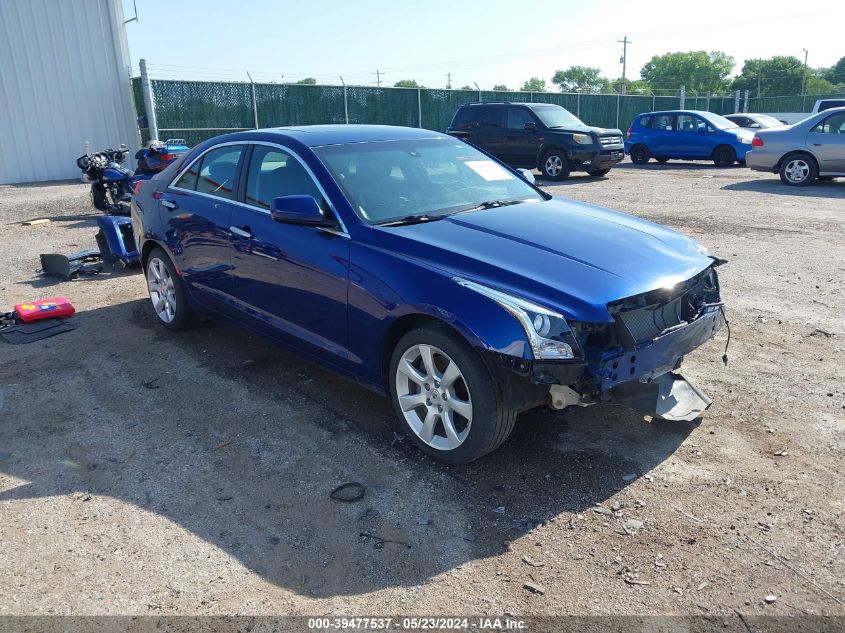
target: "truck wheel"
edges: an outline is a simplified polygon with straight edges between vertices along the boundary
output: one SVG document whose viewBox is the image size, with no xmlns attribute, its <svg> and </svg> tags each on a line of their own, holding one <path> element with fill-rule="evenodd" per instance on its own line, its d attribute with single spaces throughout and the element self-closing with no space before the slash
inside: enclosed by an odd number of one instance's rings
<svg viewBox="0 0 845 633">
<path fill-rule="evenodd" d="M 736 151 L 730 146 L 723 145 L 716 148 L 713 152 L 712 158 L 715 166 L 718 167 L 727 167 L 733 165 L 737 159 Z"/>
<path fill-rule="evenodd" d="M 631 161 L 635 164 L 646 164 L 652 156 L 647 146 L 640 144 L 631 147 L 630 154 Z"/>
<path fill-rule="evenodd" d="M 486 365 L 476 351 L 460 337 L 442 325 L 429 325 L 411 330 L 397 342 L 390 361 L 389 380 L 390 396 L 397 416 L 406 434 L 418 448 L 433 458 L 448 463 L 465 463 L 473 461 L 494 450 L 505 441 L 513 429 L 517 411 L 504 406 L 499 389 Z"/>
<path fill-rule="evenodd" d="M 595 177 L 601 177 L 607 175 L 611 170 L 611 168 L 605 168 L 603 169 L 588 169 L 587 172 L 590 176 Z"/>
<path fill-rule="evenodd" d="M 800 186 L 807 185 L 813 182 L 818 174 L 818 169 L 814 159 L 806 154 L 796 153 L 789 155 L 782 159 L 779 171 L 781 181 L 785 184 L 791 186 Z"/>
<path fill-rule="evenodd" d="M 571 165 L 566 153 L 560 150 L 554 149 L 546 153 L 542 159 L 539 167 L 544 177 L 550 180 L 559 181 L 568 177 L 571 172 Z"/>
</svg>

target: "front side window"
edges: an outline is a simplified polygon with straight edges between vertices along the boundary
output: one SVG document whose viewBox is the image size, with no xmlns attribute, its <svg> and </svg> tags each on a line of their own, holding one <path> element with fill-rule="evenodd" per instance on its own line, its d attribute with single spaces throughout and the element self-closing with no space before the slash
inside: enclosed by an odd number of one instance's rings
<svg viewBox="0 0 845 633">
<path fill-rule="evenodd" d="M 812 130 L 812 132 L 828 134 L 845 134 L 845 112 L 835 114 L 829 117 L 815 126 Z"/>
<path fill-rule="evenodd" d="M 312 195 L 322 207 L 325 208 L 321 192 L 311 176 L 295 156 L 279 148 L 260 145 L 256 145 L 251 159 L 246 182 L 246 203 L 270 210 L 274 198 L 292 195 Z"/>
<path fill-rule="evenodd" d="M 198 160 L 180 177 L 174 186 L 218 197 L 229 199 L 233 198 L 234 183 L 239 163 L 244 150 L 244 146 L 224 146 L 210 150 Z"/>
<path fill-rule="evenodd" d="M 696 116 L 684 114 L 679 114 L 676 119 L 676 131 L 695 132 L 706 129 L 706 124 Z"/>
<path fill-rule="evenodd" d="M 514 130 L 525 130 L 525 125 L 529 123 L 536 124 L 536 121 L 530 112 L 525 107 L 508 107 L 507 122 L 507 128 Z"/>
<path fill-rule="evenodd" d="M 335 145 L 316 148 L 315 152 L 343 191 L 356 213 L 366 222 L 375 224 L 394 221 L 412 215 L 443 216 L 470 210 L 484 203 L 526 201 L 540 202 L 545 199 L 540 193 L 500 164 L 472 147 L 453 138 L 435 138 Z"/>
</svg>

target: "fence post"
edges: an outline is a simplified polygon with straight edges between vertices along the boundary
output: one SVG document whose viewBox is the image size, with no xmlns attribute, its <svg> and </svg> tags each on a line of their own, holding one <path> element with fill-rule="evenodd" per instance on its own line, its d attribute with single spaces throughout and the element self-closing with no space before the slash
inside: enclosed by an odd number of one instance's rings
<svg viewBox="0 0 845 633">
<path fill-rule="evenodd" d="M 705 109 L 706 111 L 710 111 L 710 106 L 711 94 L 709 91 L 706 93 L 705 104 Z M 696 104 L 697 106 L 697 101 Z"/>
<path fill-rule="evenodd" d="M 616 128 L 619 128 L 620 111 L 620 107 L 621 93 L 617 91 L 616 110 Z"/>
<path fill-rule="evenodd" d="M 529 91 L 529 101 L 532 102 L 533 102 L 533 91 Z"/>
<path fill-rule="evenodd" d="M 254 128 L 259 130 L 258 120 L 257 103 L 256 99 L 255 86 L 251 76 L 248 71 L 246 73 L 248 76 L 251 86 L 252 104 L 253 108 L 254 120 Z"/>
<path fill-rule="evenodd" d="M 734 111 L 735 113 L 740 112 L 740 107 L 741 91 L 736 89 L 735 94 Z"/>
<path fill-rule="evenodd" d="M 345 124 L 349 124 L 348 106 L 347 93 L 347 87 L 341 75 L 340 77 L 343 86 L 344 108 Z"/>
<path fill-rule="evenodd" d="M 482 101 L 482 92 L 477 82 L 473 82 L 476 87 L 478 91 L 478 102 L 481 103 Z"/>
<path fill-rule="evenodd" d="M 576 115 L 579 119 L 580 117 L 580 91 L 579 91 L 577 92 L 576 93 Z"/>
<path fill-rule="evenodd" d="M 683 110 L 685 108 L 686 94 L 686 90 L 685 86 L 681 86 L 680 90 L 679 103 L 679 109 Z"/>
<path fill-rule="evenodd" d="M 743 112 L 746 113 L 748 112 L 749 102 L 749 98 L 750 90 L 745 89 L 744 94 Z"/>
<path fill-rule="evenodd" d="M 653 105 L 652 103 L 652 111 L 655 111 L 656 109 L 656 96 L 652 90 Z"/>
<path fill-rule="evenodd" d="M 418 127 L 422 129 L 422 120 L 421 97 L 421 89 L 419 86 L 417 89 L 418 111 Z"/>
<path fill-rule="evenodd" d="M 148 131 L 150 140 L 158 139 L 158 132 L 156 115 L 155 110 L 155 103 L 153 91 L 148 73 L 145 59 L 140 59 L 139 63 L 143 97 L 146 113 Z"/>
</svg>

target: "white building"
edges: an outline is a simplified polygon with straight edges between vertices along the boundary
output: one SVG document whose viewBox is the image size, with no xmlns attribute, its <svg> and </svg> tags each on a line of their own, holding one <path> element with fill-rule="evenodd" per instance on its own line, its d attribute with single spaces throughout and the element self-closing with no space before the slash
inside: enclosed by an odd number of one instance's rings
<svg viewBox="0 0 845 633">
<path fill-rule="evenodd" d="M 133 157 L 139 142 L 129 75 L 130 65 L 121 0 L 0 0 L 0 184 L 79 178 L 80 172 L 75 163 L 89 141 L 92 150 L 127 144 Z"/>
</svg>

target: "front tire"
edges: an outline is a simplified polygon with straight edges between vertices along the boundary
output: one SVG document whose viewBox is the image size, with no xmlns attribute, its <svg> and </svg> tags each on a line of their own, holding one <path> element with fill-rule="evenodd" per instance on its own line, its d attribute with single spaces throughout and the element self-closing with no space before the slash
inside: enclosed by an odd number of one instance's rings
<svg viewBox="0 0 845 633">
<path fill-rule="evenodd" d="M 812 183 L 818 175 L 818 169 L 814 159 L 807 155 L 803 154 L 792 154 L 783 159 L 780 166 L 779 172 L 781 180 L 785 185 L 792 186 L 803 186 Z"/>
<path fill-rule="evenodd" d="M 546 153 L 541 160 L 539 167 L 544 177 L 550 180 L 557 181 L 566 179 L 571 174 L 571 164 L 566 153 L 560 150 L 554 149 Z"/>
<path fill-rule="evenodd" d="M 712 158 L 715 166 L 718 167 L 727 167 L 733 165 L 737 159 L 736 151 L 732 147 L 723 145 L 718 147 L 714 150 Z"/>
<path fill-rule="evenodd" d="M 500 392 L 487 367 L 477 352 L 461 338 L 444 326 L 428 325 L 411 331 L 399 340 L 390 360 L 389 385 L 391 400 L 401 425 L 414 444 L 429 456 L 446 463 L 469 463 L 493 451 L 505 441 L 514 427 L 517 411 L 502 406 Z"/>
<path fill-rule="evenodd" d="M 588 169 L 587 172 L 591 177 L 602 177 L 607 175 L 611 170 L 611 168 L 606 168 L 602 169 Z"/>
<path fill-rule="evenodd" d="M 183 280 L 178 274 L 172 261 L 162 249 L 156 248 L 151 251 L 146 264 L 146 275 L 149 297 L 159 323 L 169 330 L 176 331 L 185 329 L 192 325 L 194 319 L 193 311 L 188 303 Z"/>
<path fill-rule="evenodd" d="M 648 148 L 645 145 L 639 144 L 632 147 L 630 151 L 630 155 L 631 161 L 635 164 L 646 164 L 652 156 Z"/>
</svg>

